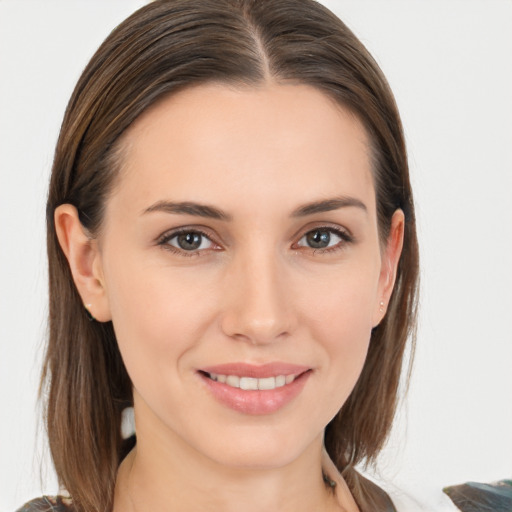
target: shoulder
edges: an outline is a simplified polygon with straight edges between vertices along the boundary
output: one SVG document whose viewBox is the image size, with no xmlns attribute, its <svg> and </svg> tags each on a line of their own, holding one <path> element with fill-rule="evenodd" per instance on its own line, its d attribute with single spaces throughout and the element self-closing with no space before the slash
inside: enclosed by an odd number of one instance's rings
<svg viewBox="0 0 512 512">
<path fill-rule="evenodd" d="M 16 512 L 73 512 L 74 508 L 70 499 L 62 496 L 45 496 L 31 500 L 18 509 Z"/>
</svg>

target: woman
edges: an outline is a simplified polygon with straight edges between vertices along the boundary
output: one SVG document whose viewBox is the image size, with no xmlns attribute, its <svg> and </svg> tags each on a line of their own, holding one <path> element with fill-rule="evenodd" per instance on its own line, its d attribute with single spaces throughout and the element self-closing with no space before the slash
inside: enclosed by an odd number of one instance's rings
<svg viewBox="0 0 512 512">
<path fill-rule="evenodd" d="M 56 499 L 54 507 L 78 510 L 395 510 L 387 494 L 357 473 L 354 465 L 375 460 L 392 424 L 405 346 L 415 326 L 418 262 L 413 205 L 401 124 L 391 92 L 376 63 L 343 23 L 318 3 L 292 0 L 158 0 L 136 12 L 112 32 L 85 69 L 70 100 L 57 145 L 47 206 L 50 295 L 50 335 L 43 376 L 50 446 L 57 474 L 72 501 Z M 123 410 L 134 405 L 137 438 L 122 439 L 121 428 Z M 26 510 L 48 505 L 47 500 L 34 501 Z"/>
</svg>

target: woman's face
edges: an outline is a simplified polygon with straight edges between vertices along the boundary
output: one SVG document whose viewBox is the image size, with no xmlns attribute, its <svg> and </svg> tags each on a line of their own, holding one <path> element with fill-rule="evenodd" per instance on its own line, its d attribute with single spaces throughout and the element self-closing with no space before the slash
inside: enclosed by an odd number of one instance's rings
<svg viewBox="0 0 512 512">
<path fill-rule="evenodd" d="M 383 316 L 379 301 L 386 301 L 392 277 L 385 247 L 379 244 L 375 200 L 367 135 L 359 121 L 316 89 L 303 85 L 267 85 L 256 88 L 237 88 L 213 84 L 194 87 L 163 100 L 140 117 L 124 136 L 121 175 L 106 207 L 103 230 L 99 239 L 96 270 L 105 291 L 105 301 L 92 310 L 101 318 L 112 318 L 121 353 L 133 383 L 139 441 L 146 435 L 227 465 L 257 467 L 280 466 L 297 458 L 322 437 L 323 429 L 344 403 L 353 388 L 365 361 L 371 330 Z"/>
</svg>

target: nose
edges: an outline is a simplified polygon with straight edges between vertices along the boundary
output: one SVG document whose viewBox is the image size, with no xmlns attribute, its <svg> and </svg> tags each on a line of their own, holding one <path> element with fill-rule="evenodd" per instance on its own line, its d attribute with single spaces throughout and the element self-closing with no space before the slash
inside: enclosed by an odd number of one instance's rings
<svg viewBox="0 0 512 512">
<path fill-rule="evenodd" d="M 224 295 L 227 299 L 224 304 L 221 322 L 222 329 L 225 334 L 233 338 L 250 342 L 255 345 L 268 344 L 287 337 L 295 330 L 296 320 L 290 300 L 291 292 L 287 275 L 275 254 L 264 254 L 260 252 L 245 258 L 241 257 L 233 263 L 233 267 L 228 274 L 225 285 Z"/>
</svg>

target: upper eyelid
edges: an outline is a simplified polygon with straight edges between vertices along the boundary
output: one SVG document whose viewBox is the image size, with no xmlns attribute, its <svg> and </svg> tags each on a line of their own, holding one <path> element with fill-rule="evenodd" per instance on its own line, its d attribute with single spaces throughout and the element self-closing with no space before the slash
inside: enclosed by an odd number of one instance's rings
<svg viewBox="0 0 512 512">
<path fill-rule="evenodd" d="M 217 243 L 214 236 L 209 232 L 210 230 L 206 228 L 199 226 L 186 226 L 182 227 L 174 228 L 166 231 L 157 237 L 157 243 L 165 240 L 169 240 L 181 234 L 186 233 L 198 233 L 207 238 L 214 243 Z"/>
<path fill-rule="evenodd" d="M 327 231 L 338 236 L 342 236 L 344 235 L 348 236 L 348 233 L 345 233 L 343 230 L 334 228 L 326 227 L 320 227 L 311 229 L 305 231 L 301 237 L 298 239 L 300 240 L 310 233 L 312 232 L 323 231 Z"/>
<path fill-rule="evenodd" d="M 295 243 L 296 244 L 305 237 L 308 233 L 316 231 L 329 231 L 337 236 L 342 240 L 339 242 L 333 247 L 335 247 L 341 243 L 345 244 L 349 243 L 353 243 L 355 240 L 351 233 L 341 228 L 336 228 L 325 226 L 318 226 L 320 227 L 313 228 L 303 232 L 303 233 L 298 239 Z M 309 248 L 314 250 L 315 252 L 318 251 L 328 250 L 330 248 L 321 248 L 317 249 Z M 307 246 L 302 248 L 308 248 Z"/>
<path fill-rule="evenodd" d="M 351 230 L 345 227 L 336 224 L 324 223 L 320 222 L 306 227 L 301 228 L 292 238 L 298 240 L 305 236 L 309 232 L 322 229 L 330 231 L 344 235 L 352 240 L 356 239 L 355 238 Z"/>
</svg>

